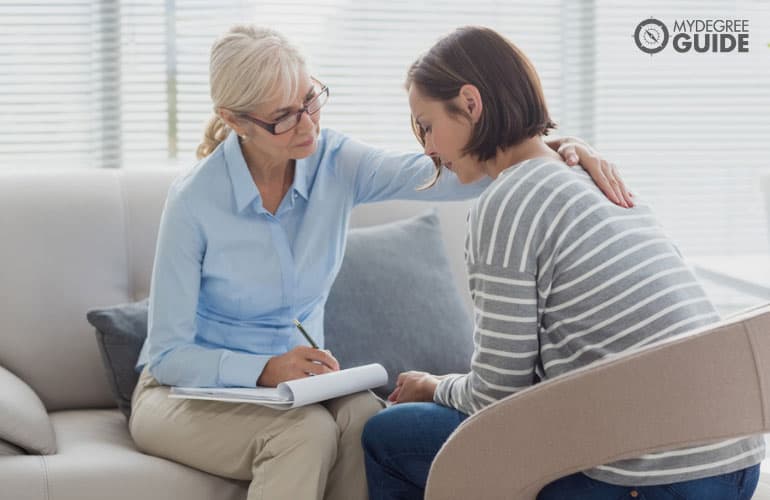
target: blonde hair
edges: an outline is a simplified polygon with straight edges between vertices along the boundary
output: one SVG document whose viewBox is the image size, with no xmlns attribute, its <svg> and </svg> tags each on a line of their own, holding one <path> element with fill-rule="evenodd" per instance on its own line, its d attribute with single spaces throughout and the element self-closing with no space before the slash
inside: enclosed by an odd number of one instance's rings
<svg viewBox="0 0 770 500">
<path fill-rule="evenodd" d="M 252 110 L 258 105 L 277 97 L 287 100 L 298 93 L 301 83 L 299 79 L 300 74 L 305 68 L 305 61 L 300 52 L 281 34 L 271 29 L 249 25 L 235 25 L 214 43 L 211 50 L 209 71 L 210 93 L 213 104 L 214 114 L 207 124 L 202 141 L 196 150 L 199 159 L 208 155 L 227 137 L 230 129 L 219 115 L 220 107 L 237 113 L 244 113 Z"/>
</svg>

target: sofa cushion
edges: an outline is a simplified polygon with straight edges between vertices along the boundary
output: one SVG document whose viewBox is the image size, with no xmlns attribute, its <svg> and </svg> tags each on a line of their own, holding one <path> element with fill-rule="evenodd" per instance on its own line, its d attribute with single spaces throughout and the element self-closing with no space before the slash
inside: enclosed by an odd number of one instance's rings
<svg viewBox="0 0 770 500">
<path fill-rule="evenodd" d="M 148 307 L 148 299 L 136 302 L 88 311 L 87 316 L 88 321 L 96 328 L 96 336 L 103 364 L 111 390 L 120 409 L 127 418 L 130 414 L 131 398 L 138 379 L 138 374 L 134 369 L 147 333 Z"/>
<path fill-rule="evenodd" d="M 56 441 L 53 429 L 45 407 L 37 395 L 31 387 L 7 369 L 0 367 L 0 440 L 8 444 L 4 448 L 8 451 L 14 451 L 14 447 L 23 449 L 31 453 L 47 455 L 56 453 Z"/>
<path fill-rule="evenodd" d="M 471 319 L 454 281 L 442 240 L 438 217 L 434 210 L 423 215 L 377 226 L 352 229 L 349 233 L 343 262 L 327 301 L 325 312 L 325 346 L 332 351 L 343 367 L 352 367 L 373 362 L 382 363 L 390 377 L 389 384 L 374 391 L 383 398 L 393 389 L 397 375 L 404 370 L 422 370 L 437 374 L 468 372 L 472 352 Z M 119 407 L 126 416 L 130 415 L 131 396 L 138 378 L 134 368 L 147 332 L 147 299 L 137 302 L 88 311 L 88 320 L 97 330 L 97 337 L 108 378 Z"/>
<path fill-rule="evenodd" d="M 328 298 L 325 313 L 325 344 L 345 368 L 373 362 L 380 362 L 389 373 L 389 384 L 374 391 L 381 397 L 386 397 L 394 387 L 398 374 L 407 370 L 421 370 L 436 374 L 468 372 L 472 353 L 472 320 L 454 281 L 442 239 L 438 216 L 432 210 L 426 214 L 377 226 L 358 228 L 350 231 L 341 268 Z"/>
<path fill-rule="evenodd" d="M 24 456 L 3 459 L 0 468 L 0 498 L 11 500 L 164 500 L 173 499 L 196 500 L 246 500 L 248 483 L 214 476 L 165 459 L 143 454 L 135 448 L 123 415 L 115 409 L 103 410 L 70 410 L 51 413 L 50 417 L 57 436 L 59 448 L 57 454 L 45 457 L 45 462 L 38 457 Z"/>
</svg>

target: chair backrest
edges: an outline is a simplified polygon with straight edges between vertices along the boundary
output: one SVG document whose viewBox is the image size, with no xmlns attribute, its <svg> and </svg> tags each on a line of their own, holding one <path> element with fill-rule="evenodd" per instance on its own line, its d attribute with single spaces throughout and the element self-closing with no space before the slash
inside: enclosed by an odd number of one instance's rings
<svg viewBox="0 0 770 500">
<path fill-rule="evenodd" d="M 770 305 L 764 305 L 698 330 L 623 356 L 603 361 L 542 383 L 496 403 L 467 419 L 446 442 L 433 463 L 427 485 L 426 500 L 476 499 L 533 500 L 543 486 L 558 478 L 599 465 L 658 451 L 683 447 L 770 431 Z"/>
</svg>

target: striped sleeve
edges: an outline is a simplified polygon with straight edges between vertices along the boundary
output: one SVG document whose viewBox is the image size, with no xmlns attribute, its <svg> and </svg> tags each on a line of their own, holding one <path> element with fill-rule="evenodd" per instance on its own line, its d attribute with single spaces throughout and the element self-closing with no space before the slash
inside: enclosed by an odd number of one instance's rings
<svg viewBox="0 0 770 500">
<path fill-rule="evenodd" d="M 501 399 L 532 385 L 535 380 L 535 368 L 538 357 L 537 293 L 534 277 L 524 273 L 515 272 L 504 278 L 497 274 L 478 272 L 471 276 L 474 300 L 475 325 L 474 332 L 474 350 L 470 372 L 463 375 L 450 375 L 442 380 L 436 390 L 434 402 L 454 408 L 467 414 L 472 414 L 491 403 Z"/>
<path fill-rule="evenodd" d="M 509 239 L 522 219 L 519 203 L 510 203 L 510 191 L 501 190 L 498 197 L 492 192 L 479 199 L 469 216 L 466 250 L 470 289 L 474 307 L 474 350 L 469 373 L 462 375 L 450 375 L 441 380 L 434 395 L 434 402 L 454 408 L 467 414 L 472 414 L 486 406 L 532 385 L 537 379 L 535 370 L 539 359 L 538 285 L 534 273 L 534 252 L 530 252 L 532 262 L 521 266 L 520 245 L 514 245 L 514 252 L 506 251 Z M 530 245 L 537 242 L 530 237 Z M 521 226 L 530 229 L 529 223 Z"/>
</svg>

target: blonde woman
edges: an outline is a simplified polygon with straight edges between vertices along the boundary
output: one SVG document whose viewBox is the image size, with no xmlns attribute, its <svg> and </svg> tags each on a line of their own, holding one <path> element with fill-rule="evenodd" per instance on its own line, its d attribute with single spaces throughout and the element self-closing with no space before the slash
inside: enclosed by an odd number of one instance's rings
<svg viewBox="0 0 770 500">
<path fill-rule="evenodd" d="M 367 491 L 360 438 L 364 423 L 383 406 L 369 391 L 285 412 L 254 405 L 168 399 L 168 386 L 274 386 L 283 381 L 340 369 L 331 352 L 308 347 L 291 322 L 297 317 L 321 347 L 324 342 L 323 324 L 324 304 L 341 262 L 351 209 L 357 204 L 397 198 L 431 200 L 465 199 L 478 195 L 489 181 L 463 185 L 449 174 L 428 192 L 415 190 L 433 173 L 433 163 L 422 155 L 388 153 L 359 143 L 337 132 L 320 128 L 320 111 L 329 98 L 329 88 L 308 73 L 302 55 L 280 34 L 264 28 L 241 26 L 232 29 L 213 44 L 210 63 L 210 88 L 215 113 L 198 150 L 199 164 L 172 183 L 162 217 L 150 293 L 149 332 L 137 367 L 143 370 L 133 397 L 130 431 L 139 449 L 216 475 L 250 481 L 248 499 L 365 499 Z M 566 157 L 578 154 L 612 197 L 625 206 L 628 199 L 610 167 L 579 143 L 563 144 L 551 143 Z"/>
</svg>

